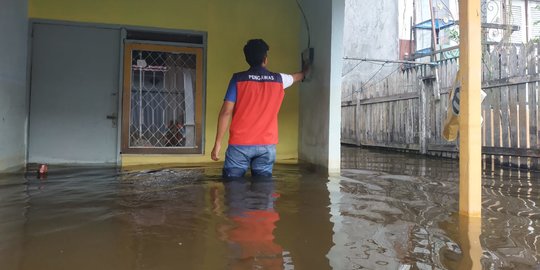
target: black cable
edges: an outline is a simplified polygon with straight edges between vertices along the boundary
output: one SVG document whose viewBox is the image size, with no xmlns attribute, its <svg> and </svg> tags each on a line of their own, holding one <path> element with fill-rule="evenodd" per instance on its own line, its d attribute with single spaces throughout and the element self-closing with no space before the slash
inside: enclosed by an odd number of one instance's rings
<svg viewBox="0 0 540 270">
<path fill-rule="evenodd" d="M 298 0 L 296 0 L 296 2 L 302 14 L 306 25 L 308 37 L 308 46 L 306 47 L 310 48 L 310 29 L 308 21 L 303 9 Z"/>
</svg>

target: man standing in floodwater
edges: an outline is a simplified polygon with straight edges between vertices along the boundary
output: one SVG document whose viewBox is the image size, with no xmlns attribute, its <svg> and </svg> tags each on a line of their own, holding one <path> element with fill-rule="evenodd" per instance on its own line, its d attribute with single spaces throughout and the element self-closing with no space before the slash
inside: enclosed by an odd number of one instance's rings
<svg viewBox="0 0 540 270">
<path fill-rule="evenodd" d="M 242 177 L 251 166 L 251 176 L 271 177 L 276 155 L 276 145 L 278 141 L 278 114 L 285 93 L 284 89 L 303 79 L 305 74 L 305 68 L 300 72 L 292 74 L 274 73 L 267 70 L 269 45 L 262 39 L 252 39 L 247 42 L 243 49 L 246 61 L 250 66 L 249 70 L 233 74 L 229 84 L 219 116 L 215 143 L 210 157 L 215 161 L 219 160 L 219 155 L 221 148 L 221 142 L 226 131 L 231 117 L 232 121 L 230 126 L 229 145 L 225 154 L 225 159 L 223 171 L 223 178 L 229 178 Z"/>
</svg>

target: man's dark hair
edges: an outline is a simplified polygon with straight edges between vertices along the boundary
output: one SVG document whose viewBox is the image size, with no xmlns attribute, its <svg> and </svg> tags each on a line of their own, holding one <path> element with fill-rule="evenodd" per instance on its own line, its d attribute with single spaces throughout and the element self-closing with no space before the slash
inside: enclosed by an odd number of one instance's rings
<svg viewBox="0 0 540 270">
<path fill-rule="evenodd" d="M 264 59 L 267 55 L 267 51 L 269 50 L 269 46 L 268 45 L 264 40 L 260 39 L 250 39 L 246 44 L 243 49 L 246 61 L 252 67 L 254 67 L 261 66 L 264 60 Z"/>
</svg>

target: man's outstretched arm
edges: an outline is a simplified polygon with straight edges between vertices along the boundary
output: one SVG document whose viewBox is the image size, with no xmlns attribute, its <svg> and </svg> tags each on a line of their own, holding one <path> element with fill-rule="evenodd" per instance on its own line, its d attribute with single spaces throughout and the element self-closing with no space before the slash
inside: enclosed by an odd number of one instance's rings
<svg viewBox="0 0 540 270">
<path fill-rule="evenodd" d="M 291 75 L 293 78 L 293 83 L 300 81 L 302 81 L 304 79 L 304 75 L 305 76 L 303 71 L 299 72 L 291 74 Z"/>
<path fill-rule="evenodd" d="M 302 68 L 302 71 L 297 72 L 290 75 L 293 77 L 293 83 L 304 80 L 304 79 L 306 75 L 310 70 L 310 65 L 307 65 Z"/>
<path fill-rule="evenodd" d="M 212 160 L 217 161 L 219 160 L 219 156 L 221 148 L 221 142 L 227 130 L 233 111 L 235 103 L 230 101 L 224 101 L 218 117 L 218 121 L 215 142 L 211 155 Z"/>
</svg>

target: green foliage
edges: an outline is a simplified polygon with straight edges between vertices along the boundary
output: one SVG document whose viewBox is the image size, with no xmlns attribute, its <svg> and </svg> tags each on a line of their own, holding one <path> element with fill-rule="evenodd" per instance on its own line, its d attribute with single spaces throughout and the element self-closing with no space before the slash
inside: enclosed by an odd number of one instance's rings
<svg viewBox="0 0 540 270">
<path fill-rule="evenodd" d="M 455 41 L 457 43 L 459 43 L 459 30 L 455 28 L 450 28 L 449 30 L 448 28 L 448 33 L 449 39 Z"/>
</svg>

